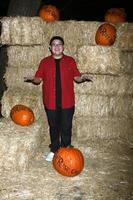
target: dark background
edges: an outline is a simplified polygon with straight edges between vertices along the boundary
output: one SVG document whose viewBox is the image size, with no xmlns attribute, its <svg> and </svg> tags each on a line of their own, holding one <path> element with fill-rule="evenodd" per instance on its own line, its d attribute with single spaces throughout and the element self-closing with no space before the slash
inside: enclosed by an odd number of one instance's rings
<svg viewBox="0 0 133 200">
<path fill-rule="evenodd" d="M 60 10 L 61 20 L 76 20 L 95 21 L 104 21 L 104 15 L 107 9 L 114 7 L 124 7 L 127 15 L 127 21 L 131 22 L 132 20 L 133 22 L 133 11 L 131 3 L 132 3 L 132 0 L 42 0 L 42 5 L 43 3 L 47 4 L 51 4 L 57 6 Z M 6 16 L 8 7 L 10 0 L 0 0 L 0 16 Z"/>
</svg>

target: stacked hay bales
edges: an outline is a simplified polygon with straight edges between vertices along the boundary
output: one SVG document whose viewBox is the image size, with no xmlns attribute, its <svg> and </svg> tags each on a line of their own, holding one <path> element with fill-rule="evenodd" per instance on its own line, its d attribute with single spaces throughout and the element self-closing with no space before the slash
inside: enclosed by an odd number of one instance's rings
<svg viewBox="0 0 133 200">
<path fill-rule="evenodd" d="M 21 18 L 16 19 L 6 18 L 9 20 L 3 28 L 3 32 L 2 36 L 5 30 L 8 37 L 8 32 L 6 28 L 11 25 L 11 29 L 9 35 L 11 39 L 12 43 L 4 42 L 9 45 L 7 49 L 8 61 L 8 65 L 6 69 L 5 78 L 7 89 L 4 93 L 2 100 L 2 114 L 5 119 L 1 119 L 1 127 L 0 125 L 1 133 L 1 139 L 0 162 L 1 162 L 0 167 L 5 169 L 9 169 L 22 171 L 23 170 L 28 169 L 30 162 L 34 157 L 38 151 L 39 148 L 42 141 L 45 140 L 45 134 L 48 139 L 47 132 L 47 123 L 45 115 L 43 111 L 42 97 L 41 92 L 41 85 L 36 87 L 30 84 L 24 82 L 24 76 L 34 74 L 35 71 L 40 59 L 42 58 L 45 53 L 45 45 L 40 47 L 38 51 L 38 45 L 31 45 L 28 43 L 29 39 L 27 31 L 27 27 L 19 29 L 19 25 L 24 26 L 25 21 L 21 23 Z M 10 116 L 10 112 L 12 107 L 17 104 L 23 104 L 29 107 L 33 110 L 35 117 L 35 122 L 29 126 L 23 127 L 12 122 Z M 27 22 L 28 27 L 30 27 L 28 23 L 28 17 Z M 24 36 L 24 42 L 22 39 Z M 20 34 L 19 30 L 22 31 Z M 32 21 L 29 22 L 32 24 Z"/>
<path fill-rule="evenodd" d="M 77 125 L 77 133 L 79 141 L 97 137 L 109 139 L 122 137 L 129 140 L 133 139 L 132 133 L 133 131 L 133 122 L 132 124 L 133 116 L 132 112 L 133 110 L 133 97 L 132 99 L 133 91 L 133 53 L 131 48 L 128 52 L 123 50 L 119 47 L 86 46 L 82 46 L 78 52 L 78 63 L 80 68 L 83 72 L 87 71 L 89 73 L 94 74 L 94 82 L 89 84 L 83 83 L 82 88 L 78 85 L 76 88 L 77 97 L 77 119 L 76 117 Z M 80 107 L 78 107 L 79 103 Z"/>
<path fill-rule="evenodd" d="M 10 170 L 19 171 L 21 172 L 27 170 L 29 167 L 30 163 L 37 152 L 44 134 L 43 135 L 44 130 L 42 126 L 41 127 L 37 120 L 32 126 L 26 127 L 21 127 L 17 125 L 13 122 L 8 119 L 4 119 L 0 121 L 1 138 L 0 136 L 0 168 L 4 170 Z"/>
<path fill-rule="evenodd" d="M 117 25 L 117 39 L 113 46 L 107 47 L 98 46 L 95 42 L 95 34 L 100 22 L 85 22 L 81 21 L 77 22 L 73 21 L 60 21 L 53 23 L 46 23 L 37 17 L 32 18 L 20 17 L 14 18 L 4 18 L 1 20 L 2 24 L 2 33 L 1 38 L 2 44 L 8 45 L 8 65 L 5 76 L 6 82 L 8 88 L 2 99 L 2 115 L 8 120 L 10 120 L 9 116 L 10 110 L 14 104 L 21 103 L 26 104 L 32 108 L 35 114 L 38 127 L 36 131 L 41 142 L 43 140 L 42 133 L 46 129 L 45 136 L 47 143 L 49 138 L 47 131 L 48 128 L 45 116 L 42 108 L 43 108 L 41 97 L 41 86 L 36 86 L 23 82 L 23 77 L 29 75 L 33 75 L 35 72 L 41 59 L 45 56 L 49 55 L 48 46 L 50 38 L 55 35 L 63 36 L 65 43 L 65 53 L 73 56 L 76 60 L 79 68 L 81 72 L 87 72 L 94 75 L 94 79 L 93 83 L 84 83 L 79 85 L 75 84 L 76 100 L 76 111 L 73 129 L 74 141 L 79 143 L 83 141 L 86 141 L 91 138 L 95 139 L 96 137 L 101 138 L 116 138 L 123 137 L 128 139 L 132 139 L 133 124 L 132 122 L 133 116 L 132 112 L 133 106 L 132 100 L 133 90 L 133 70 L 132 66 L 133 62 L 133 24 L 126 23 Z M 21 130 L 20 126 L 17 130 L 21 140 Z M 1 128 L 2 131 L 4 126 L 7 134 L 10 130 L 3 125 Z M 33 133 L 35 124 L 28 129 Z M 22 129 L 27 135 L 27 127 Z M 44 127 L 43 131 L 40 131 L 40 127 Z M 40 145 L 35 145 L 37 149 Z M 12 127 L 12 122 L 10 122 L 10 126 Z"/>
</svg>

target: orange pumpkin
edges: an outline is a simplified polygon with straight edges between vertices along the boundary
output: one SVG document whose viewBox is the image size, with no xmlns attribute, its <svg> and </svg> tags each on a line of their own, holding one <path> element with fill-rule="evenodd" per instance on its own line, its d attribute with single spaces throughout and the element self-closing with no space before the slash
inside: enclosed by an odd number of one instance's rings
<svg viewBox="0 0 133 200">
<path fill-rule="evenodd" d="M 60 16 L 59 14 L 59 10 L 56 6 L 50 5 L 45 5 L 41 7 L 39 11 L 39 15 L 44 21 L 48 22 L 52 22 L 58 20 L 59 20 Z"/>
<path fill-rule="evenodd" d="M 53 160 L 53 166 L 55 169 L 56 170 L 61 174 L 65 176 L 72 177 L 78 175 L 83 170 L 84 164 L 84 159 L 83 155 L 79 149 L 75 148 L 67 148 L 63 147 L 59 149 L 55 154 Z"/>
<path fill-rule="evenodd" d="M 126 21 L 126 16 L 125 9 L 123 8 L 110 8 L 105 14 L 104 18 L 106 22 L 113 23 L 121 23 Z"/>
<path fill-rule="evenodd" d="M 22 126 L 27 126 L 33 123 L 34 121 L 34 114 L 32 110 L 28 107 L 24 105 L 19 104 L 17 105 L 16 105 L 11 109 L 10 116 L 14 123 L 15 123 Z"/>
<path fill-rule="evenodd" d="M 116 37 L 116 28 L 112 25 L 108 23 L 103 23 L 105 24 L 100 25 L 97 30 L 95 37 L 95 40 L 98 45 L 100 45 L 109 46 L 114 44 Z"/>
</svg>

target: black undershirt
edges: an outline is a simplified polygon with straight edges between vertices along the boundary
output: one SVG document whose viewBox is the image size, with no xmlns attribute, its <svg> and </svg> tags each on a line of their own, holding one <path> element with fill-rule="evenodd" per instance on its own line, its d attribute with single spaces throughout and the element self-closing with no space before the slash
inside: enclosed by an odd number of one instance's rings
<svg viewBox="0 0 133 200">
<path fill-rule="evenodd" d="M 56 81 L 55 79 L 56 83 L 56 107 L 57 109 L 61 108 L 61 85 L 60 70 L 60 59 L 55 59 L 56 67 Z"/>
</svg>

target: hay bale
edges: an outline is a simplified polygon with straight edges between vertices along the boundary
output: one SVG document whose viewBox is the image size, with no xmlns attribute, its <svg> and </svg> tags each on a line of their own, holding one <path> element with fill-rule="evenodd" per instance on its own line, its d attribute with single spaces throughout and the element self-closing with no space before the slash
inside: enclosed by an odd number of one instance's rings
<svg viewBox="0 0 133 200">
<path fill-rule="evenodd" d="M 133 50 L 133 23 L 120 23 L 116 25 L 117 31 L 117 35 L 116 40 L 114 46 L 117 46 L 122 48 L 123 49 L 129 50 Z"/>
<path fill-rule="evenodd" d="M 133 111 L 132 113 L 133 107 L 133 100 L 132 95 L 130 96 L 111 96 L 113 97 L 106 96 L 86 95 L 84 94 L 79 97 L 76 94 L 76 112 L 78 116 L 82 116 L 87 117 L 87 116 L 96 117 L 96 116 L 103 117 L 120 117 L 133 119 Z"/>
<path fill-rule="evenodd" d="M 50 53 L 48 48 L 48 44 L 44 44 L 46 45 L 32 46 L 11 46 L 7 48 L 8 59 L 8 63 L 9 67 L 15 67 L 20 68 L 21 71 L 24 68 L 32 69 L 33 70 L 37 69 L 38 65 L 40 61 L 44 56 L 48 56 Z"/>
<path fill-rule="evenodd" d="M 104 75 L 98 74 L 100 75 L 93 75 L 93 82 L 91 82 L 87 83 L 87 82 L 80 84 L 75 84 L 75 92 L 77 96 L 77 98 L 79 98 L 83 95 L 81 94 L 87 94 L 89 97 L 90 93 L 92 95 L 99 95 L 104 96 L 109 95 L 107 96 L 129 95 L 133 95 L 133 75 L 123 74 L 119 76 Z"/>
<path fill-rule="evenodd" d="M 90 72 L 88 73 L 101 74 L 111 74 L 116 75 L 122 73 L 126 71 L 126 64 L 129 63 L 131 69 L 133 62 L 132 54 L 129 53 L 129 57 L 123 57 L 123 53 L 121 52 L 119 48 L 113 47 L 94 46 L 82 46 L 78 51 L 78 65 L 80 70 Z M 125 65 L 123 66 L 122 67 L 121 62 L 122 58 L 124 60 L 125 58 Z M 124 62 L 123 63 L 124 65 Z"/>
<path fill-rule="evenodd" d="M 133 142 L 133 126 L 132 119 L 128 118 L 120 117 L 111 117 L 113 116 L 107 117 L 94 116 L 89 115 L 85 117 L 77 115 L 76 113 L 75 120 L 76 139 L 76 141 L 79 142 L 79 143 L 84 141 L 85 142 L 90 141 L 88 140 L 93 139 L 94 141 L 99 138 L 100 139 L 118 139 L 123 138 L 131 142 Z"/>
<path fill-rule="evenodd" d="M 64 37 L 66 41 L 74 44 L 72 47 L 76 46 L 75 44 L 79 44 L 83 37 L 82 36 L 84 28 L 84 24 L 85 24 L 87 31 L 85 31 L 85 35 L 87 35 L 89 29 L 89 36 L 91 33 L 91 37 L 88 37 L 94 39 L 94 27 L 98 27 L 93 25 L 95 24 L 90 22 L 78 22 L 73 20 L 69 21 L 57 21 L 53 23 L 47 23 L 41 20 L 41 18 L 37 17 L 14 17 L 10 18 L 8 17 L 4 17 L 1 21 L 3 25 L 1 39 L 3 44 L 7 44 L 14 45 L 18 44 L 19 45 L 36 45 L 46 43 L 46 39 L 48 42 L 50 38 L 54 35 L 58 35 L 58 34 Z M 100 23 L 99 22 L 95 22 L 96 25 Z M 5 36 L 8 35 L 8 37 Z M 70 51 L 72 51 L 71 48 Z"/>
<path fill-rule="evenodd" d="M 23 104 L 29 107 L 33 110 L 35 117 L 36 122 L 39 118 L 39 117 L 44 115 L 42 99 L 42 96 L 38 90 L 38 92 L 33 90 L 26 90 L 22 88 L 16 88 L 18 87 L 10 89 L 9 89 L 5 91 L 3 96 L 2 99 L 2 115 L 6 118 L 8 118 L 10 116 L 10 112 L 12 107 L 17 104 Z"/>
<path fill-rule="evenodd" d="M 125 51 L 122 51 L 121 58 L 120 56 L 121 64 L 121 65 L 123 68 L 124 73 L 131 74 L 133 77 L 133 51 L 129 51 L 131 50 L 127 51 L 129 50 Z"/>
<path fill-rule="evenodd" d="M 11 43 L 10 40 L 11 42 L 10 35 L 10 28 L 9 30 L 10 26 L 10 25 L 12 18 L 3 18 L 1 19 L 0 20 L 0 21 L 2 25 L 1 32 L 1 37 L 0 35 L 1 39 L 1 43 L 4 45 L 5 44 L 10 44 Z"/>
<path fill-rule="evenodd" d="M 43 26 L 44 23 L 42 21 L 39 17 L 33 17 L 35 18 L 29 17 L 5 17 L 1 19 L 2 25 L 2 31 L 1 38 L 2 44 L 14 45 L 18 44 L 19 45 L 25 44 L 23 45 L 41 44 L 45 41 L 44 37 Z"/>
<path fill-rule="evenodd" d="M 95 38 L 96 32 L 98 28 L 101 24 L 101 22 L 95 21 L 91 22 L 93 21 L 80 21 L 75 23 L 78 23 L 79 27 L 80 31 L 81 29 L 82 34 L 82 38 L 83 42 L 82 45 L 85 46 L 83 45 L 88 45 L 92 46 L 96 45 Z"/>
<path fill-rule="evenodd" d="M 16 87 L 16 83 L 17 85 L 17 87 L 27 88 L 37 90 L 41 90 L 41 87 L 38 86 L 36 87 L 33 85 L 29 83 L 29 84 L 24 82 L 24 77 L 30 75 L 30 76 L 35 74 L 35 72 L 39 66 L 40 60 L 45 56 L 43 55 L 48 56 L 49 54 L 47 45 L 42 46 L 40 45 L 38 46 L 11 46 L 7 48 L 8 60 L 8 66 L 5 75 L 4 75 L 7 87 Z"/>
<path fill-rule="evenodd" d="M 35 93 L 35 90 L 38 94 L 38 91 L 42 92 L 42 87 L 41 83 L 40 85 L 34 85 L 31 83 L 24 82 L 24 77 L 29 75 L 30 76 L 35 74 L 35 69 L 31 67 L 31 68 L 27 69 L 29 68 L 22 67 L 22 69 L 20 68 L 9 66 L 8 66 L 6 70 L 6 74 L 4 76 L 6 84 L 7 87 L 13 90 L 13 88 L 16 88 L 16 84 L 18 88 L 23 88 L 23 90 L 34 90 Z"/>
<path fill-rule="evenodd" d="M 6 170 L 15 170 L 23 171 L 28 169 L 30 163 L 38 151 L 40 146 L 40 145 L 44 139 L 44 136 L 47 131 L 47 128 L 46 130 L 44 129 L 45 125 L 44 126 L 38 121 L 29 126 L 25 127 L 19 126 L 14 123 L 9 119 L 2 119 L 4 120 L 0 120 L 0 168 Z"/>
<path fill-rule="evenodd" d="M 22 69 L 20 68 L 9 66 L 8 67 L 6 70 L 6 72 L 4 76 L 5 82 L 7 87 L 13 90 L 14 86 L 16 89 L 16 85 L 19 88 L 23 88 L 23 90 L 30 90 L 34 92 L 32 93 L 38 92 L 36 93 L 40 92 L 41 94 L 42 90 L 42 84 L 36 85 L 33 84 L 29 82 L 30 83 L 24 82 L 24 77 L 28 76 L 32 76 L 33 75 L 34 77 L 35 72 L 37 69 L 36 70 L 32 68 L 28 68 L 30 69 L 23 67 Z"/>
<path fill-rule="evenodd" d="M 46 41 L 48 41 L 51 36 L 59 34 L 60 35 L 64 37 L 66 41 L 66 43 L 70 42 L 72 49 L 70 48 L 69 52 L 73 52 L 72 53 L 76 51 L 77 46 L 89 44 L 90 45 L 96 45 L 95 40 L 95 35 L 98 28 L 103 22 L 102 23 L 98 22 L 80 21 L 76 21 L 72 20 L 68 21 L 59 21 L 52 23 L 48 23 L 44 22 L 41 18 L 37 17 L 5 17 L 1 19 L 2 25 L 2 33 L 1 38 L 2 44 L 17 45 L 15 44 L 22 45 L 35 45 L 46 43 Z M 116 26 L 117 30 L 118 28 L 116 43 L 115 41 L 114 46 L 120 47 L 126 49 L 133 49 L 133 23 L 122 23 Z"/>
<path fill-rule="evenodd" d="M 78 46 L 86 44 L 94 45 L 95 43 L 95 33 L 97 28 L 100 23 L 99 22 L 81 21 L 70 20 L 68 21 L 58 21 L 55 23 L 48 23 L 43 27 L 47 28 L 47 39 L 50 40 L 50 38 L 54 35 L 61 35 L 64 39 L 66 42 L 66 46 L 69 42 L 70 44 L 70 46 Z M 89 34 L 89 38 L 88 36 Z"/>
</svg>

